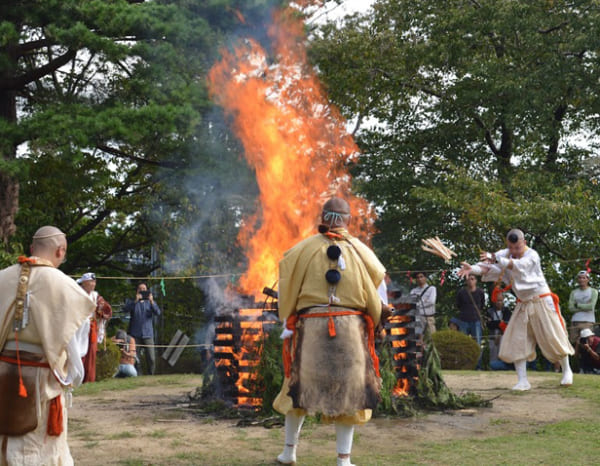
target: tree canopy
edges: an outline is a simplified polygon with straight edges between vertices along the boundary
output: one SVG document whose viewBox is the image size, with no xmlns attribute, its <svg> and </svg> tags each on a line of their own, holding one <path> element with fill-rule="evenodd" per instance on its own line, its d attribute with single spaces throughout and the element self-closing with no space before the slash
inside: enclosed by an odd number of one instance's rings
<svg viewBox="0 0 600 466">
<path fill-rule="evenodd" d="M 172 231 L 198 212 L 206 196 L 235 172 L 238 182 L 229 199 L 220 200 L 233 210 L 251 201 L 235 193 L 253 191 L 249 171 L 239 161 L 236 146 L 207 97 L 205 75 L 227 41 L 249 32 L 258 23 L 245 20 L 265 16 L 273 2 L 224 0 L 211 2 L 114 0 L 50 1 L 43 2 L 21 1 L 0 5 L 0 219 L 0 237 L 5 249 L 26 249 L 34 229 L 46 223 L 59 225 L 67 234 L 72 251 L 65 272 L 91 267 L 131 273 L 148 273 L 154 265 L 149 262 L 150 244 L 165 245 L 173 240 Z M 205 184 L 192 193 L 185 188 L 199 180 Z M 147 260 L 130 261 L 134 250 Z"/>
<path fill-rule="evenodd" d="M 571 2 L 542 0 L 529 2 L 474 0 L 428 1 L 377 0 L 368 14 L 351 16 L 343 22 L 326 24 L 317 30 L 311 43 L 312 56 L 332 98 L 356 124 L 355 135 L 364 155 L 355 169 L 362 192 L 380 208 L 380 233 L 375 242 L 393 268 L 430 267 L 440 263 L 418 250 L 419 239 L 436 234 L 449 242 L 462 258 L 473 260 L 479 256 L 478 248 L 494 250 L 502 247 L 504 235 L 511 227 L 521 227 L 548 265 L 562 260 L 558 273 L 565 279 L 572 279 L 573 271 L 584 266 L 577 258 L 600 257 L 597 235 L 600 225 L 600 197 L 597 146 L 600 121 L 597 117 L 600 102 L 597 90 L 600 71 L 597 65 L 600 48 L 600 7 L 596 1 Z M 600 259 L 591 264 L 598 268 Z"/>
</svg>

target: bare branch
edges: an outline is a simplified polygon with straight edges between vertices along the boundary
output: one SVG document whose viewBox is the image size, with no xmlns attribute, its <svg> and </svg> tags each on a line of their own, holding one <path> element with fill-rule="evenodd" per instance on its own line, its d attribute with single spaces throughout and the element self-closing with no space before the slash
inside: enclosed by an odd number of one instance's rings
<svg viewBox="0 0 600 466">
<path fill-rule="evenodd" d="M 31 82 L 35 81 L 51 73 L 61 67 L 65 65 L 75 57 L 78 51 L 69 49 L 67 52 L 39 68 L 33 69 L 22 75 L 14 77 L 0 78 L 0 88 L 8 90 L 18 90 Z"/>
<path fill-rule="evenodd" d="M 122 158 L 138 162 L 143 164 L 173 169 L 184 168 L 184 165 L 175 162 L 163 161 L 158 161 L 150 160 L 131 154 L 121 151 L 121 150 L 107 145 L 99 144 L 97 148 L 109 154 Z"/>
</svg>

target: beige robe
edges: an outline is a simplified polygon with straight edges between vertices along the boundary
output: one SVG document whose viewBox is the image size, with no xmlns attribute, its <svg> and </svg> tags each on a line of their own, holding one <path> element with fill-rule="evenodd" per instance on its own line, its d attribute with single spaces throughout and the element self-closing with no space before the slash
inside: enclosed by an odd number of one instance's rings
<svg viewBox="0 0 600 466">
<path fill-rule="evenodd" d="M 364 310 L 370 315 L 375 325 L 379 322 L 381 313 L 381 299 L 376 289 L 384 279 L 385 269 L 371 250 L 357 239 L 352 237 L 344 230 L 335 230 L 345 238 L 334 241 L 320 234 L 309 237 L 285 253 L 284 259 L 279 263 L 279 315 L 282 320 L 303 309 L 328 305 L 330 286 L 325 279 L 325 273 L 328 269 L 336 268 L 340 271 L 342 278 L 335 288 L 336 307 Z M 300 415 L 307 410 L 294 408 L 292 399 L 289 395 L 290 379 L 286 378 L 279 394 L 274 403 L 274 408 L 283 414 L 294 410 Z M 351 424 L 360 424 L 368 421 L 371 416 L 371 409 L 360 409 L 354 413 L 335 417 L 336 421 Z M 327 257 L 326 251 L 333 243 L 341 247 L 344 266 L 344 270 Z M 336 317 L 336 327 L 340 326 L 339 339 L 344 337 L 343 325 L 353 323 L 363 326 L 359 317 Z M 327 326 L 327 319 L 320 318 L 302 319 L 300 325 L 311 327 Z M 362 348 L 356 350 L 357 367 L 361 367 L 361 362 L 364 354 Z M 364 378 L 364 374 L 353 373 L 345 376 L 357 379 Z M 294 368 L 301 376 L 308 368 Z M 328 412 L 325 406 L 320 412 Z M 305 347 L 302 351 L 311 351 Z M 310 345 L 315 348 L 319 345 Z"/>
<path fill-rule="evenodd" d="M 74 337 L 95 307 L 87 295 L 75 281 L 54 267 L 43 265 L 33 265 L 29 281 L 29 323 L 25 329 L 19 332 L 19 342 L 40 348 L 51 368 L 23 367 L 23 370 L 35 372 L 38 400 L 38 426 L 34 431 L 22 436 L 0 436 L 0 445 L 6 445 L 6 454 L 0 449 L 0 465 L 73 465 L 67 442 L 67 413 L 64 393 L 65 387 L 57 379 L 67 382 L 73 377 L 69 372 L 68 346 L 73 344 Z M 0 336 L 6 335 L 7 345 L 14 344 L 13 319 L 7 314 L 15 298 L 20 271 L 20 265 L 14 265 L 0 271 Z M 62 396 L 63 416 L 63 433 L 58 436 L 48 436 L 46 432 L 49 401 L 58 396 Z"/>
</svg>

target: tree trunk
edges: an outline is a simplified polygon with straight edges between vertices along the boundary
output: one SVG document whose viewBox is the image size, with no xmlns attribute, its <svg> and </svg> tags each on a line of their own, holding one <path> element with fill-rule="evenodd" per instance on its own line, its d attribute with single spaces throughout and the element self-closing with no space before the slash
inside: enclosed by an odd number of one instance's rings
<svg viewBox="0 0 600 466">
<path fill-rule="evenodd" d="M 18 180 L 7 173 L 0 170 L 0 240 L 5 246 L 8 242 L 8 239 L 15 233 L 16 229 L 14 221 L 18 209 L 19 191 L 19 185 Z M 0 118 L 12 123 L 16 123 L 17 119 L 16 110 L 16 95 L 15 91 L 2 89 L 0 92 Z M 16 159 L 16 147 L 10 142 L 6 143 L 1 146 L 1 151 L 0 155 L 2 159 L 10 161 Z"/>
</svg>

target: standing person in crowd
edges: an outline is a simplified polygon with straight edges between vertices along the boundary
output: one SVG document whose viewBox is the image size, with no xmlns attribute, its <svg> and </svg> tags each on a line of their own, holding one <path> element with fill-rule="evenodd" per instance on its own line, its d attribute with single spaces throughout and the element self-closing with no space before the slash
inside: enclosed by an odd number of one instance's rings
<svg viewBox="0 0 600 466">
<path fill-rule="evenodd" d="M 427 328 L 430 334 L 436 332 L 436 325 L 435 320 L 437 291 L 435 287 L 427 283 L 427 275 L 423 272 L 417 272 L 413 275 L 417 283 L 416 287 L 411 289 L 409 294 L 417 299 L 416 303 L 417 319 L 421 325 L 417 330 L 424 333 Z"/>
<path fill-rule="evenodd" d="M 285 416 L 285 447 L 277 459 L 282 464 L 295 464 L 299 434 L 305 415 L 321 413 L 324 419 L 335 422 L 338 466 L 349 466 L 353 438 L 354 426 L 368 421 L 380 398 L 381 381 L 378 370 L 378 361 L 374 346 L 374 331 L 382 312 L 382 302 L 377 290 L 384 277 L 385 269 L 370 249 L 347 232 L 347 225 L 351 218 L 349 204 L 341 198 L 333 198 L 324 203 L 320 233 L 306 239 L 287 251 L 279 265 L 279 317 L 286 322 L 284 334 L 284 357 L 285 379 L 281 390 L 274 403 L 274 408 Z"/>
<path fill-rule="evenodd" d="M 135 338 L 136 346 L 140 347 L 145 356 L 149 374 L 154 376 L 155 370 L 154 332 L 153 323 L 153 315 L 160 316 L 160 311 L 159 307 L 154 300 L 152 294 L 148 289 L 147 284 L 142 282 L 137 287 L 135 300 L 130 300 L 124 305 L 124 310 L 130 314 L 129 334 Z M 138 374 L 142 373 L 138 363 L 137 370 Z"/>
<path fill-rule="evenodd" d="M 489 350 L 490 368 L 493 370 L 506 370 L 510 368 L 507 364 L 500 360 L 498 356 L 502 335 L 506 328 L 511 316 L 511 312 L 509 308 L 504 305 L 504 295 L 499 289 L 495 289 L 492 295 L 492 300 L 493 306 L 487 310 L 487 326 L 489 333 Z"/>
<path fill-rule="evenodd" d="M 581 331 L 579 340 L 576 342 L 575 353 L 579 358 L 581 372 L 586 373 L 593 373 L 600 374 L 600 338 L 595 335 L 590 329 L 586 328 Z"/>
<path fill-rule="evenodd" d="M 73 280 L 57 269 L 66 259 L 67 243 L 65 234 L 56 227 L 44 225 L 34 234 L 31 249 L 32 257 L 20 257 L 17 264 L 0 271 L 0 465 L 74 465 L 67 442 L 67 390 L 80 385 L 84 375 L 82 359 L 88 349 L 89 317 L 95 307 L 87 295 Z"/>
<path fill-rule="evenodd" d="M 571 344 L 575 344 L 579 338 L 580 332 L 584 329 L 592 329 L 596 321 L 595 314 L 595 309 L 598 298 L 598 291 L 589 285 L 590 277 L 587 271 L 583 270 L 577 274 L 577 281 L 579 286 L 571 292 L 569 299 L 569 309 L 573 314 L 571 320 L 571 325 L 569 331 Z"/>
<path fill-rule="evenodd" d="M 119 329 L 116 333 L 112 340 L 119 346 L 121 355 L 120 359 L 120 363 L 117 374 L 114 376 L 118 378 L 135 377 L 137 376 L 137 372 L 135 368 L 136 356 L 136 350 L 135 339 L 127 334 L 124 330 Z"/>
<path fill-rule="evenodd" d="M 528 247 L 523 232 L 517 228 L 509 231 L 506 237 L 507 247 L 494 253 L 486 252 L 481 253 L 481 262 L 473 266 L 463 261 L 459 277 L 468 277 L 475 273 L 481 275 L 484 281 L 503 282 L 511 285 L 518 301 L 503 337 L 500 348 L 499 358 L 508 363 L 514 363 L 518 378 L 518 382 L 512 389 L 523 391 L 532 388 L 527 378 L 526 367 L 527 360 L 532 361 L 536 358 L 536 342 L 544 355 L 551 362 L 560 361 L 563 373 L 560 385 L 572 385 L 573 377 L 568 356 L 575 353 L 570 343 L 558 304 L 558 297 L 551 292 L 541 268 L 540 257 L 536 251 Z"/>
<path fill-rule="evenodd" d="M 106 322 L 112 317 L 112 309 L 109 303 L 95 290 L 96 284 L 96 277 L 94 273 L 89 272 L 84 274 L 76 281 L 85 291 L 96 306 L 95 310 L 90 317 L 89 349 L 83 360 L 85 371 L 85 375 L 83 383 L 90 382 L 95 382 L 96 376 L 96 360 L 98 344 L 104 343 Z"/>
<path fill-rule="evenodd" d="M 477 278 L 473 273 L 467 276 L 466 285 L 457 292 L 456 299 L 456 304 L 459 310 L 458 320 L 460 321 L 460 330 L 467 335 L 472 336 L 481 346 L 482 332 L 482 316 L 481 312 L 485 305 L 485 296 L 483 290 L 477 287 Z"/>
</svg>

